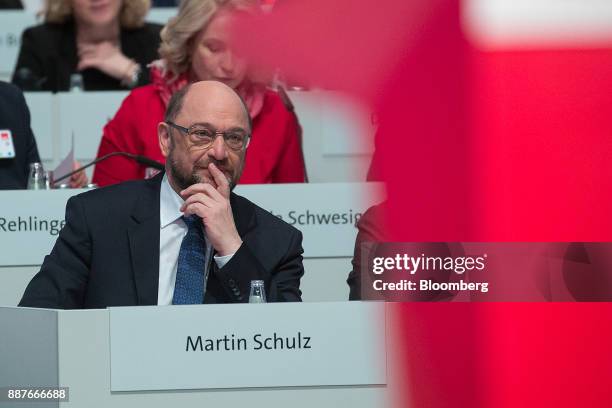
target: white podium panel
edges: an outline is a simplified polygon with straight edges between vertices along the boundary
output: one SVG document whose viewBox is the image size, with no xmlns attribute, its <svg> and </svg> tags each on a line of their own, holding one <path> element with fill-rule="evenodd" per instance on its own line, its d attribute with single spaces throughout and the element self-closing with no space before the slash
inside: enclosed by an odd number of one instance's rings
<svg viewBox="0 0 612 408">
<path fill-rule="evenodd" d="M 160 8 L 151 8 L 148 13 L 146 17 L 146 21 L 149 22 L 157 23 L 165 26 L 170 18 L 176 16 L 178 9 L 174 7 L 162 7 Z"/>
<path fill-rule="evenodd" d="M 375 127 L 372 122 L 372 113 L 363 105 L 356 100 L 341 92 L 329 91 L 307 91 L 297 92 L 293 91 L 288 93 L 291 100 L 294 105 L 303 130 L 305 151 L 314 151 L 323 156 L 342 156 L 371 155 L 374 149 L 373 138 L 375 131 Z M 307 169 L 312 172 L 317 169 Z"/>
<path fill-rule="evenodd" d="M 382 202 L 384 198 L 383 183 L 312 183 L 310 184 L 255 185 L 237 186 L 236 192 L 252 201 L 301 231 L 304 237 L 303 244 L 305 257 L 335 257 L 352 256 L 357 230 L 355 225 L 361 216 L 370 206 Z"/>
<path fill-rule="evenodd" d="M 56 311 L 45 309 L 28 309 L 6 308 L 0 308 L 0 388 L 27 385 L 34 387 L 59 387 L 58 368 L 58 320 Z M 28 406 L 28 403 L 22 403 L 6 401 L 0 395 L 0 407 Z M 34 406 L 46 408 L 57 407 L 57 402 L 49 401 L 45 402 L 36 402 Z"/>
<path fill-rule="evenodd" d="M 55 127 L 58 122 L 53 118 L 57 116 L 57 106 L 54 102 L 55 98 L 51 93 L 41 92 L 39 93 L 25 93 L 24 95 L 30 112 L 31 122 L 31 127 L 36 140 L 40 157 L 43 162 L 53 161 L 55 156 L 53 136 L 57 130 Z"/>
<path fill-rule="evenodd" d="M 39 191 L 20 190 L 10 191 L 0 191 L 0 243 L 2 247 L 0 254 L 0 266 L 41 265 L 45 256 L 49 254 L 61 229 L 64 225 L 65 207 L 68 198 L 84 190 L 65 190 Z"/>
<path fill-rule="evenodd" d="M 83 92 L 59 93 L 55 96 L 59 109 L 59 133 L 58 148 L 63 156 L 70 150 L 73 133 L 75 141 L 75 157 L 86 162 L 96 157 L 97 152 L 103 132 L 103 129 L 107 122 L 113 118 L 121 103 L 128 93 L 124 91 L 110 91 L 106 92 Z"/>
<path fill-rule="evenodd" d="M 24 29 L 37 23 L 35 13 L 13 10 L 7 11 L 3 10 L 0 13 L 0 74 L 10 77 L 15 67 L 20 47 L 21 34 Z"/>
<path fill-rule="evenodd" d="M 283 219 L 303 232 L 304 258 L 337 257 L 352 257 L 357 230 L 354 224 L 367 208 L 382 201 L 382 185 L 377 183 L 315 183 L 305 184 L 248 185 L 237 187 L 236 192 Z M 58 234 L 64 223 L 65 207 L 68 198 L 84 190 L 67 190 L 33 191 L 0 191 L 0 242 L 2 246 L 0 253 L 0 266 L 40 265 L 53 246 Z"/>
<path fill-rule="evenodd" d="M 372 327 L 375 322 L 384 322 L 384 304 L 344 303 L 311 303 L 306 307 L 299 303 L 217 305 L 151 308 L 129 307 L 110 308 L 111 360 L 111 391 L 125 391 L 302 386 L 386 385 L 384 325 L 379 328 Z M 138 330 L 134 330 L 134 322 L 138 322 Z M 348 316 L 360 316 L 354 320 Z"/>
<path fill-rule="evenodd" d="M 395 360 L 394 349 L 387 346 L 386 311 L 389 305 L 380 303 L 344 302 L 319 304 L 315 303 L 169 306 L 70 311 L 0 307 L 0 323 L 11 331 L 9 336 L 0 336 L 0 387 L 68 387 L 69 400 L 65 402 L 28 402 L 0 401 L 0 408 L 13 406 L 146 408 L 212 406 L 234 407 L 238 406 L 310 408 L 316 406 L 351 407 L 385 407 L 389 402 L 386 367 Z M 226 388 L 207 389 L 203 387 L 188 390 L 170 389 L 166 383 L 164 391 L 115 391 L 117 378 L 139 371 L 139 359 L 146 359 L 146 366 L 141 367 L 138 381 L 151 382 L 187 376 L 187 370 L 179 372 L 172 361 L 174 342 L 163 343 L 156 340 L 172 339 L 172 332 L 178 333 L 176 345 L 184 350 L 182 327 L 199 334 L 228 332 L 237 334 L 250 330 L 272 330 L 280 333 L 291 328 L 302 327 L 312 333 L 310 357 L 317 358 L 316 348 L 347 349 L 318 361 L 309 362 L 306 367 L 297 364 L 287 353 L 279 354 L 276 362 L 273 351 L 261 351 L 263 363 L 250 367 L 253 362 L 246 351 L 243 359 L 220 358 L 229 355 L 219 352 L 214 360 L 199 351 L 200 356 L 190 355 L 192 368 L 200 360 L 196 375 L 225 382 Z M 332 371 L 347 383 L 368 378 L 383 384 L 341 386 L 334 385 L 288 386 L 285 379 L 309 375 L 306 371 L 315 366 L 324 379 Z M 251 373 L 250 382 L 267 380 L 266 384 L 256 389 L 243 387 L 247 373 Z M 118 342 L 126 342 L 137 355 L 131 356 L 118 349 Z M 358 334 L 366 336 L 360 347 L 353 348 L 350 343 L 361 341 L 352 337 Z M 285 369 L 278 371 L 283 358 L 287 359 Z M 366 342 L 375 338 L 372 348 L 365 348 Z M 163 339 L 146 338 L 154 333 Z M 346 361 L 350 353 L 360 353 L 352 356 L 352 361 Z M 329 332 L 318 333 L 316 326 Z M 376 378 L 369 372 L 361 371 L 373 369 Z M 159 329 L 153 329 L 156 321 Z"/>
</svg>

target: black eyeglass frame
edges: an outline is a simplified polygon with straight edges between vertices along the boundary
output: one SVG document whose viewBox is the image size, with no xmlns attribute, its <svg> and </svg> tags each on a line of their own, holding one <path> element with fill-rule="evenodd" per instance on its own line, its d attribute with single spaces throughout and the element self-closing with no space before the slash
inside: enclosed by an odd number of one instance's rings
<svg viewBox="0 0 612 408">
<path fill-rule="evenodd" d="M 240 151 L 247 148 L 251 139 L 251 135 L 247 132 L 245 135 L 244 145 L 238 148 L 231 146 L 228 142 L 229 136 L 227 132 L 220 131 L 213 128 L 208 130 L 214 131 L 214 136 L 209 144 L 198 144 L 196 140 L 198 136 L 193 136 L 192 130 L 197 126 L 202 126 L 200 125 L 193 125 L 188 128 L 178 125 L 171 121 L 164 122 L 169 126 L 182 132 L 188 136 L 190 140 L 190 142 L 199 147 L 207 148 L 213 145 L 215 140 L 217 136 L 222 135 L 225 143 L 231 150 L 236 151 Z"/>
</svg>

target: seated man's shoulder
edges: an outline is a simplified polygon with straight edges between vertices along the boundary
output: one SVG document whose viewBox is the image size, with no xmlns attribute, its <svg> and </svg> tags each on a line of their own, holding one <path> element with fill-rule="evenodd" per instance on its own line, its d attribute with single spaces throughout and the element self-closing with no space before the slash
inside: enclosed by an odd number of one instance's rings
<svg viewBox="0 0 612 408">
<path fill-rule="evenodd" d="M 102 212 L 111 215 L 114 213 L 125 213 L 130 211 L 140 197 L 148 192 L 151 198 L 154 199 L 156 192 L 155 187 L 151 180 L 133 180 L 100 188 L 89 190 L 72 197 L 73 200 L 81 202 L 86 211 Z M 157 190 L 157 197 L 159 196 Z"/>
<path fill-rule="evenodd" d="M 8 99 L 9 98 L 17 99 L 21 99 L 21 92 L 18 87 L 10 83 L 4 82 L 5 81 L 0 81 L 0 94 L 4 98 Z"/>
</svg>

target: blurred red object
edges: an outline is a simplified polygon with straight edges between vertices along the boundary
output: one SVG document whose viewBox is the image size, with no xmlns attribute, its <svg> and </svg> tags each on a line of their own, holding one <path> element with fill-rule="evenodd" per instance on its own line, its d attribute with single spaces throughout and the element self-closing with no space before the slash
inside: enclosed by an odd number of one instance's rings
<svg viewBox="0 0 612 408">
<path fill-rule="evenodd" d="M 497 50 L 482 52 L 470 48 L 461 31 L 459 0 L 427 0 L 333 1 L 279 1 L 272 14 L 240 26 L 242 50 L 259 63 L 280 68 L 287 74 L 324 87 L 352 92 L 379 110 L 380 124 L 377 157 L 388 191 L 389 241 L 612 241 L 612 164 L 612 74 L 612 50 Z M 396 404 L 418 407 L 541 407 L 612 406 L 609 373 L 612 362 L 612 304 L 549 304 L 541 303 L 453 304 L 398 304 L 397 321 L 404 355 L 405 387 Z"/>
</svg>

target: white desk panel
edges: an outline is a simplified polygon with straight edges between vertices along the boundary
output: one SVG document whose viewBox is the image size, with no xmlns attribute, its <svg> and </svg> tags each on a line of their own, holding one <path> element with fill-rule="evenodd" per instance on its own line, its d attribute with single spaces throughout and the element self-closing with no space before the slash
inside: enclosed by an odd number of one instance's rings
<svg viewBox="0 0 612 408">
<path fill-rule="evenodd" d="M 30 111 L 32 130 L 35 136 L 40 157 L 43 162 L 48 161 L 54 161 L 57 152 L 55 152 L 56 145 L 54 136 L 57 132 L 58 121 L 54 119 L 57 117 L 57 106 L 55 103 L 55 97 L 49 93 L 25 93 L 25 99 Z"/>
<path fill-rule="evenodd" d="M 345 257 L 352 257 L 357 230 L 355 224 L 363 212 L 373 205 L 383 201 L 383 185 L 376 183 L 313 183 L 301 184 L 247 185 L 237 187 L 236 192 L 276 215 L 303 232 L 304 258 Z M 66 201 L 83 190 L 17 191 L 0 191 L 0 266 L 40 265 L 53 246 L 64 221 Z"/>
<path fill-rule="evenodd" d="M 54 96 L 59 109 L 58 126 L 59 134 L 57 145 L 60 157 L 55 158 L 61 160 L 70 149 L 72 136 L 74 132 L 75 146 L 75 158 L 80 159 L 85 163 L 95 158 L 100 142 L 105 124 L 114 117 L 123 100 L 127 95 L 127 91 L 110 91 L 106 92 L 77 92 L 59 93 Z"/>
<path fill-rule="evenodd" d="M 37 24 L 37 20 L 34 13 L 14 10 L 0 12 L 0 73 L 5 77 L 10 78 L 14 69 L 17 59 L 20 46 L 20 40 L 23 30 L 27 27 Z"/>
</svg>

